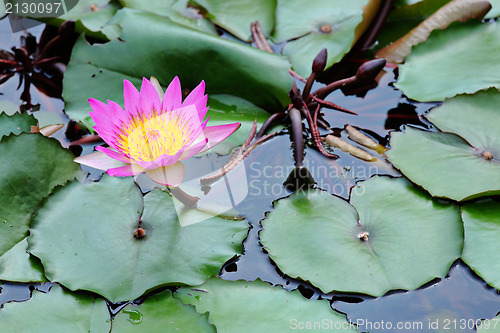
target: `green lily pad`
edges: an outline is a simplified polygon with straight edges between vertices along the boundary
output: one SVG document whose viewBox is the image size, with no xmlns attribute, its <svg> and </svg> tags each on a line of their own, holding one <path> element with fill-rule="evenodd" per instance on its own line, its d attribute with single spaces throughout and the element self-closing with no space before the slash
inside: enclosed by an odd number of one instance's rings
<svg viewBox="0 0 500 333">
<path fill-rule="evenodd" d="M 99 183 L 82 184 L 75 182 L 55 192 L 37 212 L 28 240 L 31 253 L 40 258 L 50 280 L 59 282 L 72 290 L 81 289 L 93 291 L 114 302 L 135 299 L 147 291 L 161 285 L 201 284 L 212 275 L 217 275 L 225 262 L 242 251 L 242 242 L 247 233 L 248 225 L 246 221 L 231 221 L 207 215 L 203 219 L 198 216 L 183 217 L 183 214 L 204 215 L 191 210 L 177 214 L 170 195 L 160 190 L 155 190 L 144 196 L 144 205 L 141 193 L 131 178 L 115 178 L 104 176 Z M 199 217 L 198 223 L 183 227 L 179 224 L 179 219 Z M 134 233 L 137 229 L 140 217 L 146 234 L 142 239 L 135 238 Z"/>
<path fill-rule="evenodd" d="M 344 332 L 357 332 L 355 325 L 347 323 L 345 316 L 332 310 L 327 299 L 318 301 L 305 299 L 298 291 L 287 292 L 280 287 L 273 287 L 266 283 L 259 280 L 251 282 L 243 281 L 227 281 L 216 278 L 212 278 L 202 285 L 194 288 L 185 287 L 178 290 L 173 296 L 180 298 L 184 304 L 194 305 L 199 313 L 208 313 L 208 320 L 215 325 L 218 333 L 249 332 L 289 332 L 293 330 L 308 330 Z"/>
<path fill-rule="evenodd" d="M 120 0 L 120 2 L 124 7 L 142 10 L 150 12 L 170 18 L 172 21 L 194 28 L 198 30 L 217 35 L 215 27 L 213 23 L 199 14 L 197 14 L 195 9 L 189 6 L 189 0 L 150 0 L 146 1 L 142 0 Z"/>
<path fill-rule="evenodd" d="M 198 332 L 202 333 L 207 332 L 215 332 L 215 328 L 207 321 L 207 316 L 198 314 L 192 306 L 185 305 L 179 300 L 173 297 L 170 289 L 163 292 L 149 297 L 141 305 L 130 304 L 125 307 L 114 317 L 111 332 L 125 333 L 128 332 L 158 332 Z"/>
<path fill-rule="evenodd" d="M 407 127 L 404 133 L 391 133 L 391 148 L 386 154 L 393 165 L 414 182 L 422 186 L 434 196 L 444 197 L 459 201 L 489 195 L 500 193 L 500 137 L 498 130 L 500 123 L 500 114 L 497 108 L 500 98 L 500 93 L 494 89 L 471 95 L 459 96 L 446 102 L 440 107 L 432 110 L 427 118 L 445 132 L 431 133 Z"/>
<path fill-rule="evenodd" d="M 0 112 L 0 140 L 3 136 L 11 134 L 11 133 L 17 135 L 23 132 L 29 133 L 31 130 L 31 126 L 36 126 L 38 123 L 37 119 L 32 115 L 16 113 L 10 116 L 3 112 Z"/>
<path fill-rule="evenodd" d="M 90 124 L 88 98 L 92 97 L 102 101 L 111 100 L 123 104 L 123 79 L 127 79 L 138 86 L 143 77 L 155 76 L 164 87 L 178 74 L 183 88 L 193 88 L 205 79 L 208 94 L 228 94 L 239 97 L 267 110 L 281 111 L 288 102 L 288 93 L 292 85 L 292 79 L 288 72 L 290 66 L 284 57 L 261 51 L 251 47 L 197 31 L 175 23 L 165 17 L 146 12 L 123 9 L 117 13 L 114 21 L 123 28 L 121 38 L 102 45 L 89 45 L 84 38 L 80 38 L 73 49 L 72 58 L 64 77 L 64 98 L 66 102 L 66 112 L 70 118 Z"/>
<path fill-rule="evenodd" d="M 328 52 L 327 67 L 339 61 L 350 49 L 355 40 L 355 29 L 361 22 L 363 18 L 363 12 L 362 7 L 369 1 L 365 0 L 345 0 L 332 2 L 327 0 L 304 1 L 300 0 L 284 0 L 278 1 L 276 12 L 276 23 L 273 41 L 278 44 L 287 41 L 282 53 L 288 56 L 293 65 L 293 69 L 301 76 L 306 77 L 310 75 L 312 62 L 316 56 L 323 48 L 327 48 Z"/>
<path fill-rule="evenodd" d="M 277 0 L 247 0 L 231 1 L 209 0 L 196 0 L 195 3 L 203 7 L 216 24 L 227 30 L 240 39 L 246 41 L 251 41 L 250 24 L 258 20 L 265 36 L 268 36 L 273 28 L 274 24 Z"/>
<path fill-rule="evenodd" d="M 396 87 L 400 89 L 410 98 L 420 101 L 440 101 L 458 94 L 466 93 L 471 94 L 483 89 L 494 87 L 500 88 L 500 72 L 491 70 L 500 62 L 500 53 L 495 51 L 500 47 L 500 23 L 496 22 L 483 23 L 473 22 L 466 23 L 454 23 L 445 30 L 435 30 L 426 41 L 414 47 L 411 54 L 406 58 L 406 63 L 400 66 L 400 72 Z"/>
<path fill-rule="evenodd" d="M 28 245 L 26 237 L 0 257 L 0 280 L 22 282 L 46 282 L 47 280 L 44 274 L 44 270 L 39 260 L 28 253 L 27 250 Z"/>
<path fill-rule="evenodd" d="M 498 130 L 500 126 L 500 113 L 498 107 L 500 104 L 500 92 L 493 88 L 486 91 L 481 91 L 473 95 L 461 95 L 446 101 L 439 107 L 433 109 L 426 117 L 443 132 L 450 132 L 459 135 L 477 149 L 484 150 L 498 150 L 500 161 L 500 134 Z"/>
<path fill-rule="evenodd" d="M 58 141 L 44 137 L 40 134 L 31 134 L 23 133 L 18 136 L 12 135 L 1 138 L 0 147 L 0 198 L 0 279 L 10 280 L 13 267 L 6 267 L 11 261 L 24 260 L 29 258 L 25 251 L 25 238 L 28 234 L 29 224 L 31 218 L 40 205 L 44 197 L 50 194 L 54 187 L 63 184 L 81 174 L 80 166 L 72 161 L 74 157 L 68 150 L 63 150 Z M 39 280 L 40 275 L 24 269 L 15 273 L 17 277 L 21 281 Z M 19 268 L 32 266 L 30 261 L 19 262 Z M 28 274 L 23 277 L 24 272 Z"/>
<path fill-rule="evenodd" d="M 18 303 L 14 302 L 5 304 L 0 311 L 0 332 L 46 333 L 61 332 L 102 333 L 109 332 L 110 328 L 110 317 L 105 300 L 97 296 L 86 293 L 71 293 L 66 291 L 58 285 L 54 285 L 48 294 L 36 291 L 29 301 Z"/>
<path fill-rule="evenodd" d="M 367 181 L 358 183 L 351 193 L 351 205 L 342 199 L 320 191 L 298 192 L 285 199 L 275 202 L 273 211 L 262 221 L 263 229 L 260 234 L 261 241 L 271 258 L 284 273 L 292 277 L 309 281 L 324 292 L 339 291 L 364 293 L 376 296 L 384 295 L 387 291 L 397 289 L 414 289 L 437 277 L 445 277 L 452 263 L 461 255 L 463 232 L 457 207 L 432 200 L 426 193 L 404 179 L 375 176 Z"/>
<path fill-rule="evenodd" d="M 489 199 L 485 199 L 474 203 L 464 205 L 462 208 L 462 216 L 465 232 L 464 247 L 462 255 L 462 259 L 480 276 L 489 284 L 495 288 L 500 289 L 500 263 L 498 254 L 500 249 L 500 245 L 498 244 L 497 240 L 500 235 L 500 202 Z"/>
</svg>

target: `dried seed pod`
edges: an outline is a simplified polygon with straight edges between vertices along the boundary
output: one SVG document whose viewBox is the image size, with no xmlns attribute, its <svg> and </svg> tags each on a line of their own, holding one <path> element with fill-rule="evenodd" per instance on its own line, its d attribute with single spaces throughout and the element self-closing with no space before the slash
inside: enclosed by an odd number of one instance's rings
<svg viewBox="0 0 500 333">
<path fill-rule="evenodd" d="M 387 150 L 384 146 L 376 142 L 355 128 L 350 125 L 346 125 L 345 128 L 348 133 L 348 137 L 352 140 L 362 145 L 367 148 L 371 149 L 381 154 Z"/>
<path fill-rule="evenodd" d="M 333 135 L 327 135 L 325 140 L 329 145 L 340 149 L 345 152 L 347 152 L 353 156 L 366 161 L 372 162 L 378 159 L 363 150 L 352 145 L 348 143 L 340 138 Z"/>
</svg>

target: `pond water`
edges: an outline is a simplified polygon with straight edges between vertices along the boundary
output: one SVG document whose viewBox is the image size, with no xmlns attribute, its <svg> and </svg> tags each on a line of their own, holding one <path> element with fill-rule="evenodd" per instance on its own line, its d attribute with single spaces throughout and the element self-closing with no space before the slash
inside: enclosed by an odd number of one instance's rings
<svg viewBox="0 0 500 333">
<path fill-rule="evenodd" d="M 236 207 L 238 212 L 248 220 L 252 227 L 244 243 L 244 254 L 226 263 L 220 274 L 223 279 L 232 280 L 242 279 L 251 281 L 258 278 L 274 285 L 281 285 L 288 291 L 297 289 L 307 298 L 332 300 L 332 309 L 346 314 L 349 320 L 360 325 L 360 331 L 381 332 L 391 331 L 430 332 L 439 330 L 457 332 L 473 332 L 476 320 L 493 318 L 500 310 L 500 294 L 483 281 L 460 260 L 456 261 L 446 278 L 433 281 L 415 291 L 394 291 L 385 296 L 377 298 L 353 294 L 324 294 L 307 283 L 286 277 L 275 267 L 259 243 L 260 222 L 272 208 L 272 201 L 290 195 L 282 184 L 294 166 L 289 135 L 286 128 L 278 136 L 256 148 L 244 162 L 247 180 L 245 189 L 248 193 L 244 201 Z M 401 92 L 394 88 L 395 72 L 387 67 L 385 73 L 379 77 L 378 86 L 365 93 L 347 96 L 341 91 L 334 92 L 327 99 L 360 114 L 355 116 L 333 111 L 325 111 L 325 118 L 338 132 L 347 124 L 356 126 L 386 145 L 390 130 L 398 130 L 403 124 L 412 124 L 429 129 L 430 125 L 421 116 L 436 104 L 413 102 L 404 97 Z M 336 162 L 326 158 L 314 150 L 308 147 L 304 163 L 309 168 L 319 187 L 333 194 L 348 198 L 350 186 L 356 181 L 366 179 L 375 174 L 398 175 L 398 172 L 385 165 L 371 165 L 344 154 Z M 63 112 L 64 104 L 61 100 L 45 96 L 32 86 L 31 91 L 33 104 L 40 104 L 39 111 L 32 112 L 42 126 L 55 123 L 67 124 L 68 119 Z M 0 292 L 0 304 L 13 301 L 23 301 L 28 300 L 33 289 L 47 291 L 51 284 L 31 284 L 3 283 Z M 20 104 L 19 97 L 23 88 L 17 90 L 18 81 L 15 77 L 0 86 L 0 108 L 10 113 L 15 112 Z M 0 21 L 0 49 L 8 49 L 19 44 L 19 37 L 22 33 L 12 34 L 7 18 Z M 212 155 L 191 160 L 189 170 L 196 170 L 195 164 L 202 169 L 217 169 L 229 158 Z M 65 128 L 53 135 L 67 148 L 70 143 L 64 134 Z M 331 173 L 341 170 L 347 174 L 342 180 L 330 178 Z M 95 143 L 82 146 L 84 154 L 92 151 Z M 40 35 L 43 25 L 29 30 L 33 35 Z M 100 172 L 92 171 L 90 179 L 100 178 Z"/>
</svg>

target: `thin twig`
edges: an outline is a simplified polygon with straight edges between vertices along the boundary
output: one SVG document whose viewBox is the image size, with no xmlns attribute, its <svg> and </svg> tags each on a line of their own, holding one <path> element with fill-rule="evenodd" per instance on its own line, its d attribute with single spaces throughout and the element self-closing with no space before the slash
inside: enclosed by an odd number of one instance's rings
<svg viewBox="0 0 500 333">
<path fill-rule="evenodd" d="M 323 106 L 326 107 L 339 111 L 355 115 L 359 115 L 358 114 L 354 112 L 344 108 L 334 103 L 329 101 L 323 100 L 313 95 L 311 95 L 312 99 L 314 100 Z"/>
<path fill-rule="evenodd" d="M 308 81 L 302 77 L 297 73 L 294 71 L 290 69 L 289 72 L 289 74 L 296 78 L 305 83 L 306 82 Z"/>
<path fill-rule="evenodd" d="M 260 24 L 259 21 L 254 21 L 256 22 L 251 23 L 251 31 L 252 37 L 257 47 L 261 50 L 266 51 L 270 53 L 274 53 L 273 52 L 264 35 Z"/>
<path fill-rule="evenodd" d="M 231 158 L 224 166 L 211 175 L 200 179 L 200 183 L 203 185 L 207 185 L 215 181 L 226 174 L 237 166 L 242 160 L 248 156 L 250 152 L 254 149 L 260 144 L 277 134 L 277 132 L 269 134 L 261 138 L 254 143 L 250 146 L 245 149 L 242 153 L 235 158 Z"/>
</svg>

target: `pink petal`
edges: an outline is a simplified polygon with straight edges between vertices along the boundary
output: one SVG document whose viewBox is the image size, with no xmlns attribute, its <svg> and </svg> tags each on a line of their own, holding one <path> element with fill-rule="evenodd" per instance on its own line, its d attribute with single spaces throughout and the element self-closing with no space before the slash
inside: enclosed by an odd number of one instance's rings
<svg viewBox="0 0 500 333">
<path fill-rule="evenodd" d="M 178 117 L 180 122 L 184 124 L 184 128 L 189 129 L 191 141 L 187 144 L 192 145 L 195 141 L 200 135 L 203 135 L 202 131 L 205 129 L 205 125 L 201 123 L 200 119 L 198 118 L 198 114 L 196 109 L 194 105 L 189 105 L 187 106 L 183 106 L 177 109 L 173 110 L 169 115 L 173 118 Z M 198 140 L 195 142 L 199 142 L 201 140 Z"/>
<path fill-rule="evenodd" d="M 123 92 L 124 100 L 124 108 L 127 112 L 128 113 L 136 116 L 139 114 L 140 108 L 139 109 L 140 103 L 140 95 L 136 88 L 135 87 L 130 81 L 126 80 L 124 80 L 124 88 Z"/>
<path fill-rule="evenodd" d="M 182 92 L 180 82 L 178 77 L 176 75 L 167 88 L 163 97 L 162 104 L 162 110 L 166 111 L 170 111 L 176 109 L 180 107 L 182 102 Z"/>
<path fill-rule="evenodd" d="M 182 106 L 195 105 L 196 109 L 199 114 L 200 121 L 203 121 L 203 119 L 206 113 L 206 105 L 208 96 L 204 94 L 205 89 L 205 85 L 204 81 L 201 81 L 201 82 L 186 98 L 182 104 Z"/>
<path fill-rule="evenodd" d="M 123 123 L 128 123 L 130 118 L 133 114 L 132 112 L 132 114 L 126 110 L 123 109 L 120 105 L 113 101 L 109 100 L 108 101 L 108 112 L 107 117 L 111 120 L 112 120 L 115 125 L 115 126 L 119 127 L 123 126 Z"/>
<path fill-rule="evenodd" d="M 193 145 L 186 149 L 184 151 L 180 158 L 180 160 L 183 160 L 191 157 L 201 152 L 204 148 L 208 142 L 208 139 L 205 138 L 204 140 L 198 143 Z"/>
<path fill-rule="evenodd" d="M 169 166 L 164 166 L 154 169 L 150 170 L 146 170 L 146 175 L 152 180 L 162 185 L 174 187 L 178 187 L 184 178 L 185 170 L 184 166 L 181 161 L 174 164 Z"/>
<path fill-rule="evenodd" d="M 225 139 L 233 133 L 240 127 L 241 123 L 234 123 L 232 124 L 228 124 L 215 126 L 211 126 L 207 127 L 204 131 L 204 135 L 208 140 L 207 146 L 200 152 L 203 152 L 211 148 L 219 143 Z"/>
<path fill-rule="evenodd" d="M 121 153 L 105 147 L 99 146 L 98 145 L 95 149 L 106 154 L 108 156 L 114 159 L 127 163 L 131 163 L 131 159 L 127 157 Z"/>
<path fill-rule="evenodd" d="M 75 158 L 74 161 L 81 164 L 89 166 L 96 169 L 102 170 L 106 170 L 114 168 L 121 167 L 127 165 L 127 163 L 114 159 L 108 156 L 104 152 L 93 152 L 93 153 Z"/>
<path fill-rule="evenodd" d="M 109 115 L 108 105 L 100 101 L 93 98 L 89 98 L 88 101 L 93 111 L 94 112 L 89 112 L 90 115 L 97 127 L 108 128 L 114 125 L 114 123 Z"/>
<path fill-rule="evenodd" d="M 119 177 L 133 176 L 141 173 L 145 171 L 145 169 L 135 164 L 129 164 L 124 166 L 110 169 L 107 170 L 108 175 L 113 176 L 121 176 Z"/>
<path fill-rule="evenodd" d="M 196 105 L 197 110 L 200 121 L 204 121 L 203 120 L 205 117 L 209 108 L 210 107 L 200 107 Z M 206 106 L 207 99 L 206 100 L 205 98 L 204 103 Z M 208 97 L 207 95 L 206 97 Z"/>
<path fill-rule="evenodd" d="M 140 105 L 141 111 L 147 118 L 152 114 L 153 110 L 156 110 L 157 114 L 161 114 L 161 103 L 160 98 L 156 90 L 149 80 L 143 78 L 140 94 Z"/>
</svg>

